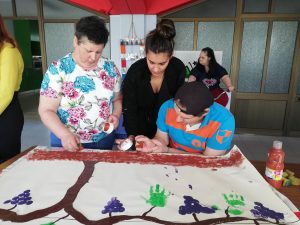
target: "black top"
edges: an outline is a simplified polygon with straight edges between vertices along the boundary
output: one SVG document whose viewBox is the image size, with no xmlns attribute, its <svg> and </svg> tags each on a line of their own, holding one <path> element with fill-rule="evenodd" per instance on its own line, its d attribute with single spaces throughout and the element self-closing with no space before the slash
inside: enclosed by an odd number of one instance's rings
<svg viewBox="0 0 300 225">
<path fill-rule="evenodd" d="M 123 82 L 122 90 L 123 96 L 123 101 L 122 103 L 124 119 L 124 126 L 128 135 L 144 135 L 150 138 L 153 138 L 156 132 L 156 122 L 160 106 L 166 101 L 174 97 L 177 90 L 184 83 L 185 73 L 185 67 L 182 61 L 175 57 L 172 57 L 165 71 L 164 78 L 160 89 L 158 93 L 154 93 L 150 82 L 151 80 L 151 74 L 148 68 L 146 58 L 141 59 L 133 64 L 130 67 Z"/>
<path fill-rule="evenodd" d="M 220 88 L 219 83 L 220 85 L 220 80 L 223 76 L 228 74 L 228 73 L 225 68 L 218 64 L 216 66 L 214 70 L 212 75 L 207 74 L 204 67 L 201 64 L 197 63 L 197 65 L 191 70 L 190 74 L 195 76 L 196 77 L 196 81 L 201 81 L 211 90 L 216 88 Z"/>
</svg>

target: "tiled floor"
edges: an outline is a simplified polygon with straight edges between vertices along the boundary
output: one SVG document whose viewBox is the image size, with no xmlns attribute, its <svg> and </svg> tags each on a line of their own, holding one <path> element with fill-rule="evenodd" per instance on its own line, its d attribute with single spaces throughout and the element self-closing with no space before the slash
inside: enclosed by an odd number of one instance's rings
<svg viewBox="0 0 300 225">
<path fill-rule="evenodd" d="M 272 144 L 274 140 L 279 140 L 283 142 L 283 146 L 286 155 L 285 162 L 296 163 L 300 163 L 300 138 L 285 137 L 265 136 L 258 135 L 252 134 L 236 134 L 233 140 L 233 144 L 237 145 L 248 159 L 253 160 L 258 160 L 265 161 L 267 158 L 267 153 Z M 36 145 L 40 145 L 49 146 L 49 132 L 42 123 L 39 118 L 37 110 L 38 104 L 38 93 L 32 93 L 28 94 L 21 94 L 20 99 L 24 113 L 25 118 L 25 122 L 23 131 L 22 136 L 22 150 L 24 150 L 31 146 Z"/>
<path fill-rule="evenodd" d="M 278 140 L 283 142 L 283 148 L 285 152 L 285 162 L 294 163 L 298 163 L 300 166 L 300 138 L 291 137 L 273 136 L 266 136 L 251 134 L 236 134 L 233 140 L 233 144 L 237 145 L 248 159 L 253 160 L 259 160 L 264 161 L 267 159 L 267 155 L 268 151 L 272 146 L 274 140 Z"/>
</svg>

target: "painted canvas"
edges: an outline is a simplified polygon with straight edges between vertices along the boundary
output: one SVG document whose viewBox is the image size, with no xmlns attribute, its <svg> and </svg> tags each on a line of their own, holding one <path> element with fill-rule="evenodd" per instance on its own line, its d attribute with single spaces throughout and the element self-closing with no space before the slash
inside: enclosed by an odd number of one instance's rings
<svg viewBox="0 0 300 225">
<path fill-rule="evenodd" d="M 197 155 L 147 154 L 136 152 L 84 150 L 80 152 L 69 152 L 58 150 L 48 150 L 43 147 L 37 147 L 0 173 L 0 225 L 7 225 L 15 224 L 48 225 L 102 224 L 100 225 L 122 224 L 212 224 L 300 224 L 296 216 L 277 196 L 236 146 L 227 155 L 220 157 L 202 157 Z"/>
</svg>

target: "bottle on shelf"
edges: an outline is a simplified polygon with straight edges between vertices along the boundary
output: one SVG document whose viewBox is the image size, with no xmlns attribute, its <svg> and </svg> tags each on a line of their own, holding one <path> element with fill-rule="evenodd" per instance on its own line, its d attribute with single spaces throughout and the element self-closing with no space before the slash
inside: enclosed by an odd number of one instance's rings
<svg viewBox="0 0 300 225">
<path fill-rule="evenodd" d="M 188 66 L 185 66 L 185 82 L 187 82 L 189 78 L 190 74 L 190 70 Z"/>
<path fill-rule="evenodd" d="M 281 187 L 282 185 L 282 181 L 283 181 L 282 177 L 284 166 L 284 158 L 285 154 L 282 148 L 282 142 L 280 141 L 274 141 L 273 143 L 273 147 L 269 150 L 268 155 L 268 159 L 266 163 L 265 178 L 270 185 L 277 189 Z"/>
</svg>

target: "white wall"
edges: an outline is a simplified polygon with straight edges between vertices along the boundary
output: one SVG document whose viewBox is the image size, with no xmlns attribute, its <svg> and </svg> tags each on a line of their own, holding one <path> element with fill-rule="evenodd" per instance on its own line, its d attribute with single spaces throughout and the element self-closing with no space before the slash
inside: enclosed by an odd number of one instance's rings
<svg viewBox="0 0 300 225">
<path fill-rule="evenodd" d="M 128 37 L 131 22 L 132 16 L 132 15 L 113 15 L 111 16 L 110 17 L 110 24 L 111 46 L 111 58 L 116 64 L 116 65 L 121 73 L 121 69 L 120 46 L 120 39 Z M 138 38 L 144 38 L 148 32 L 156 27 L 157 17 L 156 15 L 144 15 L 140 14 L 142 15 L 133 15 L 133 19 L 134 24 L 137 37 Z"/>
</svg>

